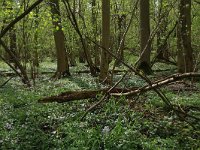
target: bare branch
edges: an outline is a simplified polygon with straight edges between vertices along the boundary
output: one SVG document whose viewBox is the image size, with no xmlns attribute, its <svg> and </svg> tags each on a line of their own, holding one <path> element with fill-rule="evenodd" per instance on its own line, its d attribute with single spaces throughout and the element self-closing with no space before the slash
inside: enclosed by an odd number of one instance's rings
<svg viewBox="0 0 200 150">
<path fill-rule="evenodd" d="M 43 0 L 39 0 L 37 1 L 33 4 L 25 11 L 20 15 L 17 17 L 1 31 L 0 36 L 1 39 L 9 30 L 11 28 L 18 22 L 31 12 L 36 6 L 40 4 Z"/>
</svg>

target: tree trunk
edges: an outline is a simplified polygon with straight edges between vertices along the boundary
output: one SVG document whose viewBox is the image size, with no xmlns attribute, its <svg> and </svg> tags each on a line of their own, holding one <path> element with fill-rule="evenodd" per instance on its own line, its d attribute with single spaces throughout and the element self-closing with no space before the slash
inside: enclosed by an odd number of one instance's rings
<svg viewBox="0 0 200 150">
<path fill-rule="evenodd" d="M 97 26 L 97 20 L 96 16 L 97 18 L 97 13 L 95 9 L 96 5 L 96 0 L 91 0 L 92 6 L 92 16 L 91 21 L 93 26 L 94 24 L 93 28 L 93 32 L 94 36 L 93 35 L 95 42 L 97 42 L 97 29 L 98 31 Z M 94 50 L 95 64 L 96 69 L 100 64 L 99 49 L 99 47 L 95 44 L 93 47 Z"/>
<path fill-rule="evenodd" d="M 85 63 L 86 59 L 86 56 L 84 52 L 84 48 L 83 45 L 84 46 L 82 42 L 82 45 L 81 45 L 80 41 L 78 41 L 78 44 L 82 46 L 80 46 L 79 45 L 79 50 L 78 48 L 79 54 L 79 62 L 81 63 Z M 77 22 L 79 22 L 79 20 L 82 14 L 82 10 L 80 9 L 82 9 L 81 4 L 81 0 L 77 0 L 78 6 L 77 7 L 78 9 Z M 74 1 L 74 10 L 76 10 L 76 1 Z M 74 11 L 74 16 L 76 16 L 75 12 Z"/>
<path fill-rule="evenodd" d="M 52 20 L 54 27 L 54 37 L 56 49 L 57 61 L 57 70 L 55 76 L 56 78 L 60 78 L 65 76 L 69 76 L 70 74 L 69 70 L 68 57 L 67 52 L 66 54 L 65 39 L 64 34 L 62 30 L 61 19 L 61 17 L 59 5 L 59 1 L 57 0 L 50 0 L 51 4 L 49 5 L 51 6 Z"/>
<path fill-rule="evenodd" d="M 168 44 L 168 40 L 165 40 L 167 31 L 168 20 L 167 16 L 168 17 L 163 11 L 164 11 L 163 0 L 157 0 L 156 2 L 157 4 L 155 10 L 156 8 L 155 12 L 156 10 L 156 16 L 158 20 L 158 24 L 157 39 L 157 59 L 164 60 L 168 61 L 169 59 Z"/>
<path fill-rule="evenodd" d="M 110 0 L 102 0 L 102 47 L 107 48 L 105 49 L 109 49 L 110 45 Z M 101 82 L 103 81 L 107 82 L 109 79 L 108 68 L 109 70 L 109 55 L 106 51 L 102 50 L 101 54 L 101 58 L 100 71 L 99 79 Z"/>
<path fill-rule="evenodd" d="M 151 42 L 149 42 L 150 38 L 150 21 L 149 6 L 150 8 L 149 0 L 140 0 L 140 44 L 141 54 L 139 63 L 137 67 L 137 68 L 141 70 L 146 74 L 151 74 L 150 61 L 151 46 Z"/>
<path fill-rule="evenodd" d="M 10 45 L 10 49 L 13 53 L 13 55 L 14 53 L 19 62 L 19 57 L 17 53 L 17 42 L 16 31 L 15 27 L 11 28 L 9 31 Z M 13 61 L 13 58 L 10 57 L 10 54 L 9 56 L 9 60 L 12 64 Z M 15 65 L 16 70 L 17 68 L 17 66 Z"/>
<path fill-rule="evenodd" d="M 118 15 L 118 31 L 119 29 L 118 38 L 118 48 L 120 45 L 120 43 L 122 39 L 124 30 L 125 30 L 126 26 L 126 15 Z M 119 56 L 120 60 L 124 61 L 124 39 L 121 47 L 119 51 L 118 58 Z M 118 60 L 116 63 L 116 65 L 119 65 L 121 61 Z"/>
<path fill-rule="evenodd" d="M 39 71 L 39 61 L 38 46 L 38 27 L 39 23 L 38 19 L 39 11 L 39 7 L 36 7 L 35 12 L 35 23 L 34 21 L 35 26 L 34 41 L 34 45 L 33 49 L 34 48 L 32 53 L 30 65 L 31 65 L 31 77 L 33 80 L 33 84 L 35 84 L 35 79 L 38 75 Z"/>
<path fill-rule="evenodd" d="M 9 55 L 12 59 L 13 57 L 13 62 L 17 67 L 19 70 L 19 71 L 17 70 L 9 64 L 9 66 L 11 66 L 14 71 L 21 77 L 23 83 L 30 87 L 31 85 L 28 77 L 27 74 L 26 70 L 24 68 L 20 63 L 15 54 L 13 54 L 13 52 L 8 48 L 4 42 L 0 39 L 0 45 L 2 45 L 5 50 Z"/>
<path fill-rule="evenodd" d="M 192 72 L 194 67 L 193 60 L 193 52 L 191 44 L 191 0 L 180 0 L 179 11 L 179 22 L 177 28 L 177 40 L 178 58 L 178 72 L 182 73 L 187 72 Z"/>
</svg>

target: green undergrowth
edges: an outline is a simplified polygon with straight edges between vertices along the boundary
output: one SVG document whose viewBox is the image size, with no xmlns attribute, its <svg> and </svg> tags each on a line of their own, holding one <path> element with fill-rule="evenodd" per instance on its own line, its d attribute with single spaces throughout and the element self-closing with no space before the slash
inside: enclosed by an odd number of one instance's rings
<svg viewBox="0 0 200 150">
<path fill-rule="evenodd" d="M 54 81 L 50 80 L 51 75 L 41 75 L 36 81 L 36 85 L 30 89 L 21 84 L 20 80 L 16 77 L 11 80 L 2 88 L 0 88 L 0 149 L 5 150 L 9 149 L 30 150 L 52 149 L 71 150 L 102 150 L 100 149 L 115 150 L 143 149 L 148 150 L 170 150 L 168 149 L 181 150 L 192 149 L 196 150 L 200 148 L 200 133 L 199 126 L 195 124 L 195 129 L 186 122 L 179 119 L 172 111 L 168 110 L 165 105 L 157 95 L 153 92 L 148 92 L 142 95 L 138 98 L 126 99 L 122 97 L 118 99 L 111 98 L 103 103 L 94 110 L 90 112 L 83 120 L 81 118 L 88 108 L 101 97 L 101 95 L 96 99 L 81 100 L 67 103 L 55 103 L 41 104 L 36 101 L 44 97 L 58 94 L 65 91 L 76 91 L 90 89 L 97 89 L 103 87 L 99 84 L 97 79 L 87 74 L 73 74 L 71 78 L 66 78 Z M 166 87 L 162 89 L 171 102 L 178 105 L 191 106 L 200 106 L 199 98 L 200 94 L 198 91 L 185 91 L 175 92 Z M 121 86 L 141 86 L 145 84 L 131 73 L 122 83 Z M 0 86 L 8 77 L 0 77 Z M 192 115 L 199 116 L 198 112 L 192 112 Z M 119 74 L 115 80 L 119 79 L 122 75 Z M 197 82 L 195 85 L 200 88 L 200 86 Z"/>
</svg>

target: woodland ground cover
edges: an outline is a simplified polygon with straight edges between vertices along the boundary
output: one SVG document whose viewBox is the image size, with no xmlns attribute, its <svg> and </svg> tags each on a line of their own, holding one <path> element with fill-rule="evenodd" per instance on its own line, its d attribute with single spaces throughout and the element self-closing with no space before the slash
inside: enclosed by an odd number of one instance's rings
<svg viewBox="0 0 200 150">
<path fill-rule="evenodd" d="M 200 149 L 200 126 L 194 123 L 195 128 L 175 115 L 173 112 L 168 110 L 158 96 L 153 92 L 149 92 L 140 96 L 139 98 L 135 97 L 131 99 L 126 99 L 122 97 L 119 99 L 112 98 L 100 105 L 93 111 L 89 112 L 87 116 L 82 120 L 80 119 L 84 113 L 101 95 L 96 99 L 92 99 L 76 101 L 64 103 L 54 103 L 42 104 L 37 102 L 38 99 L 48 96 L 58 94 L 65 91 L 71 91 L 89 89 L 97 89 L 103 86 L 98 83 L 96 78 L 92 78 L 87 74 L 76 74 L 76 70 L 85 70 L 84 65 L 78 65 L 78 67 L 73 67 L 71 77 L 54 81 L 48 80 L 53 74 L 47 74 L 41 75 L 36 80 L 35 86 L 31 88 L 27 88 L 21 83 L 19 78 L 15 77 L 9 81 L 6 85 L 0 88 L 0 149 L 64 149 L 76 150 L 85 149 L 137 149 L 189 149 Z M 199 96 L 200 97 L 199 90 L 200 86 L 199 82 L 193 82 L 197 90 L 187 90 L 181 89 L 179 83 L 174 86 L 169 86 L 162 88 L 168 98 L 175 104 L 183 106 L 200 106 Z M 140 86 L 145 84 L 131 73 L 121 84 L 121 86 L 125 85 L 132 86 Z M 53 63 L 48 62 L 41 64 L 41 71 L 52 71 L 54 68 Z M 172 71 L 165 71 L 161 72 L 156 72 L 151 78 L 157 78 L 172 73 Z M 1 63 L 0 71 L 10 71 L 5 64 Z M 159 68 L 168 69 L 164 64 L 159 64 L 154 66 L 154 70 Z M 0 85 L 10 77 L 0 76 Z M 198 116 L 199 111 L 193 110 L 192 114 Z M 115 78 L 122 76 L 120 72 Z M 179 88 L 178 92 L 176 88 Z"/>
</svg>

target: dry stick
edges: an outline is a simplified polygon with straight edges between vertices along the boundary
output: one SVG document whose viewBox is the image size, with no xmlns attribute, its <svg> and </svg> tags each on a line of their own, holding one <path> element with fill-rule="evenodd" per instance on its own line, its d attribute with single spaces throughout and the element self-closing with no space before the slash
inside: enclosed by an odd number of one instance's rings
<svg viewBox="0 0 200 150">
<path fill-rule="evenodd" d="M 119 52 L 122 47 L 122 44 L 129 29 L 132 21 L 133 19 L 134 13 L 137 7 L 137 5 L 139 1 L 140 0 L 137 0 L 137 1 L 132 12 L 131 19 L 124 33 L 121 41 L 120 42 L 119 49 L 118 47 L 117 53 Z M 142 75 L 133 68 L 129 66 L 128 68 L 130 69 L 137 74 L 146 81 L 150 84 L 151 84 L 151 81 L 146 77 Z M 166 99 L 165 95 L 161 93 L 158 91 L 157 90 L 157 89 L 154 90 L 158 92 L 156 93 L 169 105 L 170 105 L 169 101 L 164 100 L 165 99 Z M 95 107 L 101 103 L 106 97 L 106 96 L 105 94 L 103 98 L 102 96 L 102 99 L 93 106 L 91 108 L 93 109 Z M 119 58 L 117 57 L 113 57 L 115 58 L 115 62 L 112 70 L 114 70 L 116 65 L 117 60 L 119 60 Z M 149 39 L 147 44 L 148 45 L 151 40 L 152 39 Z M 143 54 L 146 49 L 147 47 L 147 45 L 144 50 L 143 49 Z M 106 50 L 107 52 L 109 51 L 110 54 L 111 52 L 108 50 Z M 90 110 L 92 109 L 90 109 L 88 109 L 87 113 Z M 103 48 L 104 50 L 106 49 L 104 48 Z M 120 60 L 121 62 L 123 61 L 121 60 Z M 112 74 L 113 76 L 113 71 Z M 113 86 L 114 87 L 116 84 Z M 97 44 L 96 42 L 95 44 Z M 124 62 L 123 64 L 125 64 Z"/>
<path fill-rule="evenodd" d="M 156 25 L 156 26 L 152 32 L 151 31 L 150 36 L 148 40 L 146 45 L 142 51 L 138 60 L 135 62 L 135 67 L 139 62 L 140 60 L 142 55 L 144 55 L 144 53 L 148 47 L 148 46 L 152 41 L 154 38 L 159 28 L 160 23 L 158 22 Z M 164 15 L 158 19 L 162 20 L 163 17 L 164 19 L 165 15 Z"/>
<path fill-rule="evenodd" d="M 183 111 L 185 110 L 174 108 L 175 112 L 176 110 L 177 112 L 187 116 L 191 118 L 196 119 L 199 123 L 200 119 L 200 118 L 196 117 L 186 113 L 186 112 Z M 183 117 L 183 119 L 184 119 L 184 118 Z M 187 121 L 187 123 L 188 123 L 188 122 Z"/>
<path fill-rule="evenodd" d="M 138 75 L 149 84 L 151 85 L 151 81 L 146 77 L 139 73 L 137 70 L 123 62 L 121 59 L 120 61 L 118 57 L 117 57 L 108 50 L 101 46 L 102 49 L 107 51 L 112 57 L 115 56 L 114 58 L 117 59 L 126 66 L 134 72 L 135 72 L 136 75 Z M 162 98 L 162 99 L 168 106 L 172 106 L 171 105 L 169 101 L 164 95 L 165 94 L 161 93 L 162 92 L 156 89 L 153 90 Z M 78 27 L 77 24 L 76 19 L 71 11 L 71 10 L 72 9 L 68 8 L 69 9 L 68 12 L 69 14 L 69 10 L 70 11 L 75 22 L 74 22 L 76 26 L 77 27 Z M 81 36 L 79 37 L 82 37 L 82 33 L 81 35 L 80 30 L 77 30 L 80 32 L 78 32 Z M 63 1 L 66 7 L 66 4 L 64 0 Z M 67 0 L 68 7 L 69 7 L 69 3 Z M 95 42 L 98 46 L 100 44 L 98 44 Z M 144 50 L 145 52 L 145 49 Z"/>
<path fill-rule="evenodd" d="M 120 39 L 120 44 L 117 50 L 117 56 L 119 54 L 121 49 L 122 49 L 123 42 L 125 41 L 125 38 L 127 34 L 133 20 L 135 11 L 136 11 L 138 3 L 139 3 L 139 0 L 137 0 L 134 6 L 133 10 L 131 14 L 131 18 L 128 25 L 127 26 L 124 33 L 123 34 L 121 41 Z M 113 76 L 115 68 L 117 63 L 117 59 L 115 59 L 115 60 L 112 71 L 111 76 L 111 80 L 113 80 Z"/>
<path fill-rule="evenodd" d="M 18 60 L 11 50 L 7 47 L 5 43 L 0 39 L 0 45 L 2 45 L 6 52 L 12 57 L 14 62 L 17 66 L 21 72 L 21 73 L 17 71 L 17 73 L 15 68 L 14 71 L 19 75 L 20 74 L 19 78 L 20 76 L 22 78 L 22 82 L 28 86 L 30 87 L 31 85 L 26 72 L 23 67 Z M 11 67 L 12 69 L 14 68 L 12 67 Z M 9 66 L 11 66 L 10 64 Z"/>
<path fill-rule="evenodd" d="M 112 86 L 104 95 L 98 102 L 93 105 L 88 109 L 86 111 L 82 117 L 81 116 L 81 120 L 84 119 L 85 116 L 87 115 L 89 111 L 93 110 L 93 109 L 104 101 L 108 98 L 110 97 L 110 91 L 111 91 L 124 79 L 128 72 L 127 70 L 122 77 L 117 81 L 119 82 L 114 83 L 116 84 Z"/>
<path fill-rule="evenodd" d="M 0 55 L 0 58 L 11 68 L 12 68 L 15 73 L 20 77 L 22 77 L 20 73 L 8 62 L 5 58 Z"/>
<path fill-rule="evenodd" d="M 197 69 L 197 67 L 199 63 L 199 61 L 198 61 L 200 57 L 200 53 L 199 53 L 196 58 L 196 62 L 195 62 L 193 71 L 194 73 Z"/>
<path fill-rule="evenodd" d="M 104 88 L 102 89 L 93 90 L 85 91 L 79 91 L 81 92 L 74 91 L 70 91 L 64 92 L 56 96 L 47 97 L 39 100 L 37 101 L 41 103 L 56 102 L 60 102 L 58 103 L 67 102 L 83 99 L 94 98 L 97 96 L 97 93 L 103 93 L 103 95 L 111 88 Z M 132 97 L 136 95 L 143 94 L 143 93 L 151 90 L 152 88 L 153 87 L 147 85 L 141 88 L 137 87 L 128 88 L 115 88 L 109 92 L 111 96 L 118 97 L 124 96 L 127 98 Z M 184 74 L 174 74 L 173 76 L 165 78 L 165 79 L 153 82 L 152 86 L 155 88 L 163 86 L 185 78 L 192 77 L 200 77 L 200 73 L 186 73 Z M 115 94 L 118 93 L 123 93 L 126 95 L 120 94 Z"/>
<path fill-rule="evenodd" d="M 88 37 L 87 38 L 99 47 L 100 47 L 104 50 L 108 52 L 110 55 L 116 59 L 118 59 L 121 63 L 132 71 L 137 75 L 140 77 L 149 84 L 149 87 L 153 86 L 152 85 L 152 83 L 150 79 L 143 75 L 139 73 L 136 69 L 131 66 L 130 66 L 120 59 L 114 54 L 94 41 Z M 151 90 L 154 90 L 163 101 L 167 106 L 177 114 L 178 117 L 179 115 L 179 114 L 181 111 L 175 108 L 174 107 L 169 100 L 161 90 L 157 87 L 152 87 Z M 192 115 L 186 114 L 183 112 L 181 112 L 188 116 L 188 117 L 192 117 L 191 116 Z M 192 116 L 194 118 L 196 117 Z"/>
<path fill-rule="evenodd" d="M 141 59 L 141 58 L 144 54 L 146 50 L 147 49 L 149 44 L 151 43 L 155 36 L 157 32 L 159 26 L 159 22 L 151 33 L 146 45 L 142 51 L 139 58 L 138 59 L 135 63 L 135 66 L 137 66 L 137 65 Z"/>
<path fill-rule="evenodd" d="M 169 32 L 166 37 L 163 43 L 166 43 L 170 36 L 176 28 L 178 23 L 178 22 L 177 20 L 174 26 Z M 159 54 L 162 50 L 163 49 L 159 50 L 158 54 L 152 59 L 151 66 L 153 66 L 154 65 Z"/>
<path fill-rule="evenodd" d="M 3 29 L 0 34 L 0 38 L 2 38 L 9 30 L 11 28 L 18 22 L 31 12 L 36 6 L 40 4 L 43 0 L 39 0 L 37 1 L 33 4 L 23 13 L 19 16 L 15 18 L 12 22 Z"/>
<path fill-rule="evenodd" d="M 87 37 L 88 39 L 99 47 L 103 49 L 102 50 L 106 51 L 109 55 L 121 62 L 123 65 L 129 69 L 146 82 L 151 86 L 152 84 L 151 80 L 147 77 L 142 74 L 133 67 L 129 65 L 122 60 L 120 59 L 114 54 L 104 47 L 100 45 L 99 44 L 88 37 Z M 163 96 L 164 94 L 158 89 L 153 88 L 153 89 L 161 98 L 171 109 L 172 106 L 169 100 L 165 98 L 167 97 Z"/>
<path fill-rule="evenodd" d="M 7 84 L 13 77 L 14 76 L 11 77 L 6 81 L 2 84 L 0 85 L 0 89 L 1 88 Z"/>
<path fill-rule="evenodd" d="M 153 83 L 151 86 L 147 85 L 140 88 L 136 90 L 130 92 L 124 93 L 114 93 L 110 95 L 117 96 L 124 96 L 128 97 L 131 96 L 129 97 L 136 95 L 136 94 L 145 92 L 150 90 L 154 88 L 157 88 L 170 83 L 175 81 L 190 77 L 200 77 L 200 73 L 196 73 L 192 72 L 191 73 L 177 74 L 171 76 L 161 80 L 159 80 Z"/>
<path fill-rule="evenodd" d="M 0 34 L 0 45 L 2 45 L 6 51 L 7 52 L 14 58 L 16 64 L 19 68 L 22 73 L 22 75 L 17 71 L 15 71 L 17 70 L 12 68 L 15 68 L 10 66 L 12 65 L 8 65 L 20 76 L 18 77 L 21 77 L 23 82 L 29 86 L 31 86 L 27 76 L 26 73 L 24 75 L 24 71 L 21 65 L 18 61 L 19 60 L 15 59 L 15 55 L 12 55 L 14 54 L 10 51 L 2 40 L 3 36 L 18 22 L 31 12 L 34 8 L 40 4 L 43 0 L 39 0 L 37 1 L 33 4 L 23 13 L 17 17 L 9 24 L 3 29 L 2 30 Z"/>
<path fill-rule="evenodd" d="M 135 74 L 139 76 L 144 80 L 151 86 L 152 84 L 150 79 L 145 76 L 141 74 L 135 69 L 132 67 L 128 65 L 124 62 L 118 58 L 118 57 L 113 54 L 108 50 L 105 48 L 101 46 L 100 46 L 103 50 L 107 51 L 110 55 L 116 59 L 117 59 L 123 64 L 127 67 L 134 72 L 135 72 Z M 165 93 L 162 93 L 160 89 L 152 88 L 161 98 L 165 103 L 166 104 L 173 110 L 173 106 L 164 94 Z M 98 44 L 92 40 L 90 39 L 92 42 L 99 46 L 99 44 Z M 152 31 L 152 37 L 151 35 L 152 39 L 155 35 L 155 32 L 154 35 Z M 147 45 L 148 45 L 149 42 L 151 42 L 151 37 L 148 41 Z M 146 46 L 143 51 L 142 54 L 143 54 L 145 50 L 147 47 L 147 46 Z M 156 32 L 157 28 L 157 26 L 155 29 Z M 68 6 L 69 4 L 67 0 Z M 72 17 L 74 17 L 73 14 Z M 96 107 L 98 105 L 97 103 Z M 77 23 L 76 21 L 75 23 Z"/>
<path fill-rule="evenodd" d="M 127 67 L 131 70 L 137 75 L 139 76 L 150 85 L 152 84 L 151 80 L 144 75 L 140 74 L 136 69 L 130 66 L 123 61 L 121 60 L 111 52 L 98 44 L 90 39 L 91 41 L 99 46 L 104 50 L 106 51 L 113 57 L 117 60 L 118 60 Z M 141 57 L 144 53 L 148 46 L 148 45 L 152 40 L 155 36 L 159 26 L 159 23 L 158 23 L 153 31 L 152 31 L 147 43 L 141 54 L 141 55 L 138 60 L 137 60 L 135 64 L 136 64 L 140 61 Z M 172 107 L 171 103 L 170 102 L 164 94 L 160 89 L 154 89 L 154 90 L 162 99 L 167 105 Z M 126 35 L 125 33 L 124 36 Z"/>
<path fill-rule="evenodd" d="M 87 50 L 84 39 L 83 40 L 83 36 L 80 30 L 75 16 L 72 10 L 68 1 L 69 0 L 66 0 L 66 3 L 65 0 L 62 0 L 67 11 L 68 16 L 69 15 L 68 19 L 69 17 L 70 22 L 79 36 L 83 47 L 84 53 L 86 57 L 86 60 L 88 64 L 91 71 L 91 74 L 94 76 L 96 76 L 96 70 L 97 70 L 94 66 L 92 60 L 89 60 L 88 53 L 85 51 Z"/>
</svg>

